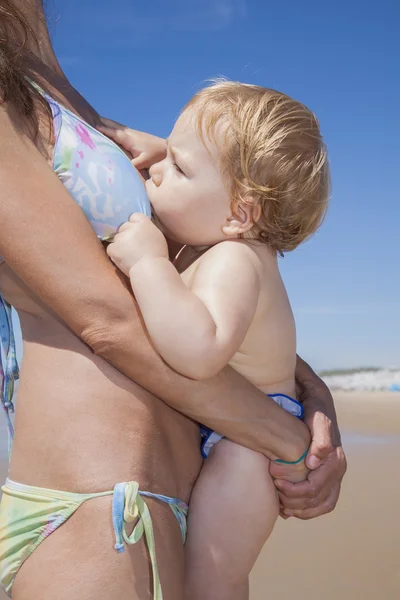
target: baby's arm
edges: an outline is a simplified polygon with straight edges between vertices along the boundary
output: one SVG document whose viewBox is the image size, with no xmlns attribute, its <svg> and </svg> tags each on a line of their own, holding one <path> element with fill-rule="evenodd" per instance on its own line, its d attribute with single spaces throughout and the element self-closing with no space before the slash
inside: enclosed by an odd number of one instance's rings
<svg viewBox="0 0 400 600">
<path fill-rule="evenodd" d="M 239 348 L 254 317 L 259 295 L 259 279 L 257 267 L 257 255 L 246 244 L 236 241 L 227 241 L 214 246 L 200 258 L 189 289 L 182 280 L 174 266 L 169 262 L 165 238 L 144 215 L 133 215 L 130 223 L 123 225 L 113 244 L 109 246 L 108 253 L 117 266 L 130 277 L 131 284 L 151 338 L 157 350 L 167 363 L 182 374 L 195 379 L 209 378 L 220 371 L 230 360 Z"/>
<path fill-rule="evenodd" d="M 148 133 L 134 130 L 122 125 L 115 121 L 109 119 L 101 118 L 101 124 L 96 128 L 109 137 L 131 155 L 132 159 L 132 163 L 138 170 L 149 169 L 155 163 L 164 159 L 166 155 L 166 140 Z"/>
</svg>

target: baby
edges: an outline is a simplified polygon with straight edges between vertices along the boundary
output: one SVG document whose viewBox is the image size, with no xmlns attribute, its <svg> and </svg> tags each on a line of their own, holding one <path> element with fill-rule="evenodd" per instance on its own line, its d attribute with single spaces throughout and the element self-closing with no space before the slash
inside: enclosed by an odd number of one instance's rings
<svg viewBox="0 0 400 600">
<path fill-rule="evenodd" d="M 316 117 L 303 105 L 278 91 L 223 80 L 200 91 L 183 110 L 168 140 L 166 157 L 151 167 L 145 187 L 155 215 L 156 226 L 144 215 L 136 214 L 123 226 L 108 250 L 109 256 L 129 278 L 147 328 L 156 349 L 171 368 L 192 379 L 210 378 L 228 364 L 259 388 L 297 416 L 302 416 L 302 406 L 295 401 L 296 334 L 291 307 L 278 269 L 278 256 L 295 248 L 318 229 L 327 207 L 330 181 L 327 155 Z M 187 599 L 245 600 L 248 596 L 248 575 L 278 516 L 279 506 L 267 459 L 202 427 L 204 465 L 191 496 L 187 546 Z M 129 151 L 133 148 L 134 133 L 119 135 L 117 130 L 106 130 Z M 164 236 L 184 246 L 172 264 L 169 259 L 167 242 Z M 299 460 L 292 481 L 306 478 L 305 453 Z"/>
</svg>

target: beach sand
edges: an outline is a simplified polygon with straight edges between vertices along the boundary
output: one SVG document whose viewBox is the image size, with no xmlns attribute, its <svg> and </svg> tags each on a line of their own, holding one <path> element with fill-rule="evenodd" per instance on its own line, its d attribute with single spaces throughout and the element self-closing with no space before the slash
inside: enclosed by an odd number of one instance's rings
<svg viewBox="0 0 400 600">
<path fill-rule="evenodd" d="M 400 393 L 335 393 L 335 399 L 349 465 L 338 506 L 332 514 L 307 522 L 291 519 L 279 522 L 272 536 L 258 560 L 251 578 L 251 600 L 354 600 L 359 597 L 365 600 L 398 600 L 400 596 L 400 518 L 397 512 L 400 506 Z M 5 464 L 0 467 L 0 477 L 5 478 Z M 0 592 L 0 600 L 7 597 Z"/>
<path fill-rule="evenodd" d="M 400 393 L 341 393 L 334 395 L 348 461 L 348 471 L 344 480 L 339 503 L 332 514 L 311 521 L 303 522 L 296 519 L 280 520 L 257 562 L 251 578 L 251 600 L 351 600 L 359 598 L 366 600 L 398 600 L 400 596 L 400 518 L 397 512 L 400 506 Z"/>
</svg>

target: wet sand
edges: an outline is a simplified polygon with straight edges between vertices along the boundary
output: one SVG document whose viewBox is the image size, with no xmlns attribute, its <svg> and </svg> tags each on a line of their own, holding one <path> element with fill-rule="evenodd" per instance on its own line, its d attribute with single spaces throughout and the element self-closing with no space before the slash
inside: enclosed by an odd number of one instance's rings
<svg viewBox="0 0 400 600">
<path fill-rule="evenodd" d="M 365 600 L 396 600 L 400 598 L 400 486 L 400 393 L 336 393 L 335 398 L 349 466 L 343 485 L 340 501 L 333 514 L 305 523 L 294 519 L 279 522 L 256 565 L 251 578 L 251 600 L 354 600 L 359 597 Z M 4 481 L 5 463 L 0 465 L 0 478 Z M 0 600 L 7 597 L 0 592 Z"/>
<path fill-rule="evenodd" d="M 365 600 L 396 600 L 400 598 L 400 404 L 400 393 L 337 393 L 335 399 L 349 465 L 338 506 L 332 514 L 307 522 L 291 519 L 279 522 L 269 542 L 265 547 L 253 571 L 251 582 L 251 600 L 354 600 L 358 598 Z"/>
</svg>

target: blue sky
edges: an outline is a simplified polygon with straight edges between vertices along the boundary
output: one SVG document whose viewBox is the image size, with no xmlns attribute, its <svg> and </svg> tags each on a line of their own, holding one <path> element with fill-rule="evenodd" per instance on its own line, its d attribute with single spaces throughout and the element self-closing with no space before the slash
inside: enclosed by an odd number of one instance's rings
<svg viewBox="0 0 400 600">
<path fill-rule="evenodd" d="M 351 0 L 270 2 L 265 0 L 119 0 L 49 0 L 53 41 L 62 66 L 72 82 L 100 113 L 135 127 L 164 136 L 168 134 L 181 107 L 206 79 L 218 75 L 279 89 L 306 103 L 319 117 L 330 155 L 333 184 L 331 207 L 323 227 L 315 238 L 281 260 L 281 268 L 297 320 L 299 352 L 317 368 L 400 364 L 400 198 L 397 178 L 400 168 L 400 38 L 398 31 L 400 20 L 400 3 L 396 0 Z"/>
</svg>

